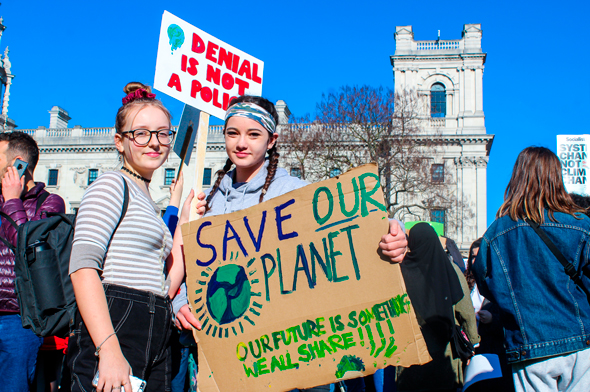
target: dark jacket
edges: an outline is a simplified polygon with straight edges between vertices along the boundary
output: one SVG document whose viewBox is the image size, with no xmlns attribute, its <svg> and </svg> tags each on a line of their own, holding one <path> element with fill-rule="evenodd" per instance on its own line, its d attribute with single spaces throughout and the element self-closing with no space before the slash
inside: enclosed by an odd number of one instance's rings
<svg viewBox="0 0 590 392">
<path fill-rule="evenodd" d="M 425 365 L 415 365 L 408 368 L 397 367 L 397 390 L 402 392 L 407 391 L 417 392 L 421 391 L 454 390 L 463 385 L 464 380 L 463 367 L 460 357 L 455 359 L 449 338 L 441 339 L 439 324 L 435 325 L 427 323 L 416 311 L 416 316 L 429 352 L 433 360 Z M 473 305 L 471 300 L 467 283 L 461 271 L 457 265 L 451 262 L 460 283 L 463 294 L 463 298 L 453 306 L 455 323 L 463 328 L 472 344 L 480 343 L 480 338 L 477 332 L 477 325 Z"/>
<path fill-rule="evenodd" d="M 566 274 L 563 267 L 531 227 L 523 220 L 513 221 L 508 215 L 494 221 L 484 235 L 478 255 L 473 265 L 473 271 L 481 294 L 499 306 L 502 325 L 505 331 L 505 344 L 508 362 L 516 362 L 570 353 L 590 347 L 590 304 L 585 294 Z M 541 228 L 579 272 L 588 267 L 590 255 L 590 219 L 584 215 L 577 219 L 570 214 L 554 213 L 557 222 L 551 221 L 545 211 L 544 223 Z M 585 284 L 590 283 L 586 274 Z"/>
<path fill-rule="evenodd" d="M 63 200 L 59 195 L 53 194 L 49 195 L 40 208 L 35 214 L 37 200 L 44 191 L 45 183 L 36 183 L 34 187 L 27 192 L 19 199 L 12 199 L 5 202 L 4 198 L 0 193 L 0 210 L 11 217 L 19 226 L 24 223 L 30 220 L 37 220 L 41 219 L 41 212 L 65 212 L 65 205 Z M 14 288 L 14 277 L 15 279 L 14 266 L 15 256 L 4 243 L 0 242 L 0 312 L 19 312 L 19 308 Z M 0 229 L 0 236 L 6 239 L 13 245 L 17 246 L 17 231 L 6 219 L 2 219 L 2 223 Z"/>
</svg>

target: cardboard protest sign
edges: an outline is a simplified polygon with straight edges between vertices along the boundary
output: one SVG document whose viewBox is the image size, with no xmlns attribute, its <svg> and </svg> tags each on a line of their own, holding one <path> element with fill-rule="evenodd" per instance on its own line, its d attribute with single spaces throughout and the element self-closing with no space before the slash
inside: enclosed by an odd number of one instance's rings
<svg viewBox="0 0 590 392">
<path fill-rule="evenodd" d="M 246 94 L 261 95 L 264 64 L 263 62 L 191 25 L 166 11 L 163 15 L 158 49 L 154 87 L 159 90 L 191 106 L 222 119 L 232 97 Z"/>
<path fill-rule="evenodd" d="M 204 391 L 281 391 L 327 384 L 338 380 L 368 375 L 388 365 L 407 366 L 429 362 L 430 358 L 405 287 L 399 266 L 380 255 L 378 243 L 389 227 L 376 165 L 366 165 L 334 178 L 296 190 L 253 207 L 229 214 L 203 218 L 182 226 L 189 299 L 194 314 L 204 327 L 196 333 L 203 362 L 199 364 L 199 372 L 212 370 L 208 376 L 199 379 L 199 390 Z"/>
<path fill-rule="evenodd" d="M 582 195 L 590 195 L 590 180 L 588 177 L 588 150 L 590 142 L 590 135 L 557 135 L 557 154 L 561 162 L 563 179 L 565 187 L 568 193 L 576 193 Z"/>
</svg>

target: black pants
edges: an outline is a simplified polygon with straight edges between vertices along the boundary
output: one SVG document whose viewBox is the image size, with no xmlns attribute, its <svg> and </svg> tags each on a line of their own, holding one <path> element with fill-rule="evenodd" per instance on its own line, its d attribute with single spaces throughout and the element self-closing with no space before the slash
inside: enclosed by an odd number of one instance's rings
<svg viewBox="0 0 590 392">
<path fill-rule="evenodd" d="M 172 328 L 172 313 L 169 299 L 152 293 L 116 285 L 105 285 L 104 286 L 110 315 L 122 352 L 132 369 L 133 375 L 146 381 L 146 392 L 155 391 L 170 391 L 171 380 L 170 336 Z M 68 365 L 71 371 L 71 381 L 72 391 L 93 391 L 91 384 L 93 378 L 98 368 L 98 358 L 94 355 L 95 346 L 80 315 L 77 310 L 74 328 L 70 335 L 67 358 Z"/>
</svg>

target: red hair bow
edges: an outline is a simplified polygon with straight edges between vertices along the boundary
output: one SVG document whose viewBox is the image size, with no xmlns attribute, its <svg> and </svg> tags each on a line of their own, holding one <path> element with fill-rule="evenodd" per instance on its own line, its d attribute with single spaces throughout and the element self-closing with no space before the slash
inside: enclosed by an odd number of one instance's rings
<svg viewBox="0 0 590 392">
<path fill-rule="evenodd" d="M 122 100 L 123 105 L 125 105 L 137 99 L 146 98 L 153 99 L 157 96 L 153 93 L 149 93 L 147 90 L 140 88 L 130 93 L 125 97 Z"/>
</svg>

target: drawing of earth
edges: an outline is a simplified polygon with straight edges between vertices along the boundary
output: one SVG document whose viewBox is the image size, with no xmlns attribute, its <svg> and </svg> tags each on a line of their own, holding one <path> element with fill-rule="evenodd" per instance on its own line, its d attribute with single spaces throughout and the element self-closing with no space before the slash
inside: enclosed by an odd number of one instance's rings
<svg viewBox="0 0 590 392">
<path fill-rule="evenodd" d="M 185 38 L 183 30 L 177 25 L 176 24 L 172 24 L 168 27 L 167 32 L 169 39 L 169 43 L 171 46 L 171 50 L 173 51 L 181 47 L 184 42 Z"/>
<path fill-rule="evenodd" d="M 342 379 L 346 373 L 347 379 L 363 376 L 363 371 L 365 371 L 365 367 L 363 362 L 360 358 L 353 355 L 346 355 L 342 357 L 340 362 L 337 366 L 337 370 L 335 374 L 338 379 Z"/>
<path fill-rule="evenodd" d="M 213 274 L 208 284 L 206 301 L 209 313 L 215 321 L 221 325 L 229 323 L 242 316 L 248 309 L 250 305 L 251 293 L 251 285 L 248 280 L 246 272 L 243 267 L 232 264 L 228 264 L 217 269 Z"/>
</svg>

